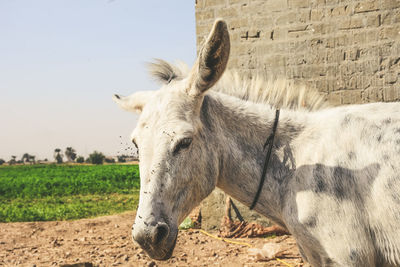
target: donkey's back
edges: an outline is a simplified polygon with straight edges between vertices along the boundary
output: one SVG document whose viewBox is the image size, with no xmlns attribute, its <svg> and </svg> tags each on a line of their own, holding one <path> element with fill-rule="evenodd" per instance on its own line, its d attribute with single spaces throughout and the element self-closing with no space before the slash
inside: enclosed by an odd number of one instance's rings
<svg viewBox="0 0 400 267">
<path fill-rule="evenodd" d="M 290 223 L 289 227 L 296 237 L 303 255 L 314 266 L 400 266 L 400 103 L 372 104 L 334 108 L 314 114 L 315 124 L 311 123 L 310 130 L 304 132 L 304 138 L 300 137 L 298 141 L 302 144 L 295 150 L 297 167 L 289 186 L 293 192 L 290 204 L 286 208 Z"/>
</svg>

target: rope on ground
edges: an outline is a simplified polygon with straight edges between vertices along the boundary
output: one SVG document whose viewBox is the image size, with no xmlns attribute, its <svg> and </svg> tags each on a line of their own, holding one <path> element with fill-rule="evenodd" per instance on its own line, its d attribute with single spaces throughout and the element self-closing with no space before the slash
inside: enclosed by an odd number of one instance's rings
<svg viewBox="0 0 400 267">
<path fill-rule="evenodd" d="M 200 232 L 206 235 L 215 239 L 220 240 L 224 242 L 240 245 L 243 245 L 248 247 L 253 248 L 254 246 L 248 243 L 244 242 L 235 241 L 224 238 L 219 237 L 211 234 L 201 229 L 199 229 Z M 283 260 L 276 257 L 275 260 L 276 260 L 281 263 L 289 267 L 294 267 L 294 266 L 288 263 Z"/>
<path fill-rule="evenodd" d="M 294 266 L 278 258 L 275 258 L 275 261 L 276 259 L 279 263 L 280 262 L 285 265 L 289 267 L 293 267 Z"/>
<path fill-rule="evenodd" d="M 247 246 L 251 248 L 254 247 L 251 244 L 244 242 L 235 241 L 219 237 L 211 234 L 205 231 L 200 229 L 199 231 L 208 236 L 225 242 L 239 245 L 243 245 Z"/>
</svg>

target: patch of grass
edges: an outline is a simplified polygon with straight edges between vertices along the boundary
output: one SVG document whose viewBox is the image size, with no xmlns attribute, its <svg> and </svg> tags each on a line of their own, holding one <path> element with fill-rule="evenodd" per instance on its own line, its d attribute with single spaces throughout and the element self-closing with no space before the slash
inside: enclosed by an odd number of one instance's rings
<svg viewBox="0 0 400 267">
<path fill-rule="evenodd" d="M 26 165 L 8 166 L 0 167 L 0 199 L 23 198 L 31 199 L 49 196 L 63 196 L 83 194 L 125 193 L 132 189 L 139 189 L 139 172 L 138 165 L 53 165 Z"/>
<path fill-rule="evenodd" d="M 137 207 L 139 196 L 138 191 L 134 191 L 129 194 L 121 194 L 97 195 L 81 195 L 57 197 L 48 197 L 26 201 L 26 199 L 17 199 L 6 201 L 2 201 L 0 204 L 0 222 L 42 221 L 63 220 L 68 220 L 93 217 L 98 216 L 118 213 L 129 210 L 135 210 Z"/>
<path fill-rule="evenodd" d="M 33 165 L 31 166 L 10 166 L 0 167 L 0 222 L 34 221 L 65 220 L 84 218 L 117 213 L 137 208 L 139 193 L 139 173 L 137 165 L 105 165 L 101 166 L 81 165 Z"/>
<path fill-rule="evenodd" d="M 180 224 L 178 228 L 180 229 L 178 230 L 187 230 L 194 227 L 194 223 L 192 221 L 188 216 L 187 218 L 185 218 L 183 222 Z"/>
</svg>

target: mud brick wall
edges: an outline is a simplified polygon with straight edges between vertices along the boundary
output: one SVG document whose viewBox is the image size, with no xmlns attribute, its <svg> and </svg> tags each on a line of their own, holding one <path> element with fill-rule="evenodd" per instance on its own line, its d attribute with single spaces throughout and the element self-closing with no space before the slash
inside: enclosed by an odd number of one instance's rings
<svg viewBox="0 0 400 267">
<path fill-rule="evenodd" d="M 239 69 L 248 74 L 258 71 L 264 71 L 275 76 L 281 76 L 307 84 L 311 88 L 315 88 L 325 95 L 334 105 L 383 101 L 396 101 L 400 99 L 400 0 L 378 0 L 360 1 L 338 0 L 196 0 L 196 27 L 198 48 L 207 35 L 215 18 L 222 18 L 227 21 L 230 30 L 232 46 L 229 67 Z"/>
<path fill-rule="evenodd" d="M 231 39 L 231 54 L 228 67 L 238 69 L 246 75 L 262 72 L 296 81 L 318 90 L 334 105 L 383 101 L 400 101 L 400 0 L 376 0 L 360 1 L 338 0 L 195 0 L 196 18 L 197 44 L 198 49 L 208 34 L 215 19 L 221 18 L 227 21 Z M 224 204 L 223 192 L 217 191 L 203 202 L 203 217 L 206 228 L 218 227 Z M 241 205 L 240 209 L 247 213 L 248 209 Z M 252 212 L 246 218 L 253 220 Z"/>
</svg>

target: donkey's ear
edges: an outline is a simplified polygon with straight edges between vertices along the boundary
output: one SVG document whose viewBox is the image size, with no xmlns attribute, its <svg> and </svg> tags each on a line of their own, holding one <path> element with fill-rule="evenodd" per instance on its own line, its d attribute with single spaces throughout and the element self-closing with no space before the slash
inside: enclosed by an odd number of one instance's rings
<svg viewBox="0 0 400 267">
<path fill-rule="evenodd" d="M 140 91 L 142 92 L 137 92 L 129 96 L 123 96 L 115 94 L 113 95 L 112 99 L 117 103 L 119 107 L 125 110 L 137 113 L 141 113 L 144 107 L 151 97 L 153 96 L 154 92 L 152 91 Z"/>
<path fill-rule="evenodd" d="M 200 51 L 198 58 L 191 72 L 190 86 L 187 91 L 191 95 L 200 95 L 215 84 L 222 75 L 227 65 L 230 51 L 230 42 L 228 30 L 226 23 L 222 20 L 216 20 L 209 35 Z"/>
</svg>

